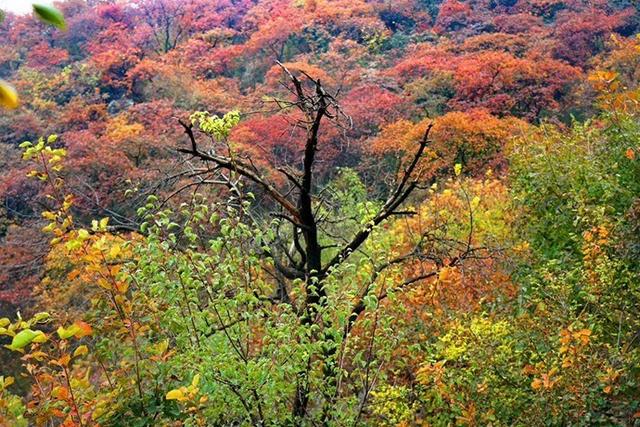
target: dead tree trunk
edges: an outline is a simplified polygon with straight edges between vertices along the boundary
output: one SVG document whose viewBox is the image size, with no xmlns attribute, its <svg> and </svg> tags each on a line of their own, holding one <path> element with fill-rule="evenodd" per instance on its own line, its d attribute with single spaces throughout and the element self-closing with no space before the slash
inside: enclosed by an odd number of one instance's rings
<svg viewBox="0 0 640 427">
<path fill-rule="evenodd" d="M 426 130 L 396 183 L 387 200 L 369 223 L 353 235 L 350 241 L 342 246 L 332 258 L 323 261 L 323 250 L 319 238 L 321 224 L 314 211 L 314 205 L 318 203 L 319 196 L 314 185 L 314 171 L 323 121 L 345 117 L 334 96 L 327 93 L 321 82 L 304 73 L 303 80 L 292 74 L 287 68 L 280 64 L 289 81 L 287 87 L 293 95 L 293 101 L 282 101 L 283 108 L 297 108 L 305 117 L 296 126 L 306 128 L 306 139 L 300 166 L 294 169 L 282 168 L 276 169 L 285 176 L 291 187 L 287 192 L 280 191 L 251 161 L 236 154 L 221 155 L 200 150 L 191 124 L 182 123 L 191 146 L 178 151 L 205 162 L 207 174 L 214 170 L 233 172 L 243 177 L 262 190 L 279 208 L 281 212 L 273 213 L 292 224 L 293 232 L 287 247 L 295 248 L 297 261 L 288 254 L 282 262 L 275 247 L 264 254 L 272 259 L 280 277 L 304 280 L 305 288 L 304 306 L 299 309 L 301 326 L 309 326 L 319 322 L 319 311 L 328 304 L 325 282 L 328 277 L 367 241 L 374 229 L 392 216 L 412 214 L 401 210 L 401 206 L 418 187 L 421 176 L 420 161 L 429 143 L 430 125 Z M 327 350 L 317 356 L 324 365 L 323 373 L 327 391 L 324 395 L 323 423 L 327 425 L 330 415 L 328 411 L 334 402 L 337 393 L 334 389 L 336 382 L 337 370 L 333 361 L 338 348 L 338 341 L 348 334 L 359 315 L 365 311 L 364 299 L 366 293 L 353 303 L 352 313 L 344 330 L 344 336 L 320 336 L 316 337 L 335 344 L 326 346 Z M 295 423 L 303 420 L 308 414 L 310 390 L 309 383 L 311 360 L 309 360 L 307 370 L 299 373 L 296 394 L 293 398 L 292 413 Z M 432 272 L 419 277 L 411 278 L 399 285 L 398 289 L 431 277 L 437 273 Z M 472 250 L 469 246 L 466 252 L 453 259 L 457 264 Z M 418 252 L 405 255 L 403 259 L 418 256 Z M 297 236 L 302 235 L 302 242 Z"/>
</svg>

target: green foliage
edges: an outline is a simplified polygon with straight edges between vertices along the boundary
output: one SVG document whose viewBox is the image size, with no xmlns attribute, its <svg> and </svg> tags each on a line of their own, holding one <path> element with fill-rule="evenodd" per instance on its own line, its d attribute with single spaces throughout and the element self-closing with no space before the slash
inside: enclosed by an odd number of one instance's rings
<svg viewBox="0 0 640 427">
<path fill-rule="evenodd" d="M 25 347 L 33 342 L 42 342 L 42 340 L 46 339 L 42 331 L 34 331 L 30 329 L 24 329 L 15 335 L 12 340 L 11 344 L 6 347 L 11 350 L 15 350 L 20 351 Z"/>
<path fill-rule="evenodd" d="M 640 130 L 635 119 L 631 117 L 619 117 L 614 121 L 609 119 L 606 126 L 595 126 L 593 122 L 574 123 L 570 131 L 566 133 L 552 125 L 543 125 L 530 136 L 515 142 L 512 149 L 512 171 L 515 197 L 526 208 L 530 217 L 523 217 L 523 222 L 535 247 L 544 252 L 540 254 L 550 259 L 568 256 L 575 260 L 579 258 L 582 233 L 595 225 L 612 221 L 625 221 L 624 214 L 640 192 L 638 181 L 640 174 L 638 162 L 625 158 L 624 154 L 628 147 L 637 145 L 640 140 Z"/>
<path fill-rule="evenodd" d="M 168 363 L 168 371 L 179 372 L 179 383 L 197 373 L 201 374 L 198 398 L 205 395 L 208 403 L 202 409 L 205 419 L 252 423 L 260 414 L 274 421 L 286 416 L 286 396 L 294 385 L 290 380 L 300 368 L 302 351 L 294 346 L 284 344 L 301 332 L 295 330 L 295 315 L 289 310 L 274 312 L 268 309 L 269 303 L 260 298 L 271 291 L 261 276 L 258 253 L 245 243 L 247 238 L 261 240 L 267 238 L 260 230 L 252 229 L 237 221 L 238 210 L 232 207 L 219 211 L 216 206 L 199 205 L 182 207 L 183 221 L 177 222 L 170 211 L 164 211 L 151 218 L 148 241 L 136 249 L 142 257 L 131 277 L 133 281 L 144 284 L 140 291 L 163 308 L 158 320 L 163 333 L 170 335 L 180 353 Z M 174 399 L 185 405 L 201 405 L 196 397 L 186 398 L 186 392 L 169 392 L 168 399 Z M 219 235 L 210 237 L 202 247 L 198 232 L 208 234 L 208 230 L 217 230 Z M 184 247 L 178 251 L 171 251 L 171 246 L 177 244 Z M 265 336 L 258 338 L 258 332 L 266 332 Z"/>
<path fill-rule="evenodd" d="M 9 425 L 17 427 L 26 427 L 29 425 L 28 421 L 24 416 L 26 409 L 20 397 L 9 392 L 8 389 L 15 381 L 13 377 L 0 376 L 0 422 L 5 425 Z"/>
<path fill-rule="evenodd" d="M 206 111 L 201 111 L 191 114 L 190 119 L 192 124 L 197 124 L 200 130 L 205 133 L 214 137 L 219 140 L 226 140 L 228 137 L 232 128 L 238 124 L 240 120 L 240 113 L 237 111 L 231 111 L 227 113 L 221 118 L 216 115 L 212 115 Z"/>
<path fill-rule="evenodd" d="M 166 370 L 177 374 L 179 381 L 166 390 L 168 399 L 189 410 L 184 414 L 186 423 L 190 410 L 207 422 L 222 423 L 255 424 L 262 420 L 271 425 L 283 425 L 292 422 L 289 407 L 299 373 L 310 368 L 312 373 L 309 388 L 315 391 L 311 398 L 321 401 L 323 394 L 331 391 L 322 379 L 323 365 L 332 361 L 317 358 L 331 346 L 341 344 L 340 338 L 351 306 L 346 296 L 355 293 L 361 272 L 357 264 L 348 264 L 337 271 L 327 285 L 332 307 L 323 314 L 324 327 L 300 324 L 297 308 L 301 302 L 303 281 L 296 281 L 290 290 L 293 302 L 275 305 L 279 290 L 273 287 L 268 271 L 269 267 L 263 265 L 262 252 L 274 240 L 277 221 L 265 230 L 245 224 L 242 219 L 249 218 L 249 202 L 244 202 L 239 206 L 209 205 L 198 196 L 193 203 L 183 205 L 178 212 L 163 210 L 147 219 L 146 225 L 147 239 L 135 249 L 138 261 L 131 272 L 131 282 L 140 284 L 139 293 L 162 309 L 157 315 L 160 329 L 173 343 L 178 353 L 166 362 Z M 350 171 L 344 171 L 336 186 L 347 194 L 356 195 L 364 202 L 362 185 Z M 332 414 L 336 426 L 355 416 L 347 401 L 338 400 L 343 412 Z M 353 361 L 359 363 L 348 375 L 357 377 L 369 363 L 362 352 L 356 351 Z M 183 386 L 196 374 L 200 374 L 198 386 Z M 375 311 L 375 297 L 371 295 L 370 308 Z M 322 414 L 309 414 L 312 420 Z M 357 196 L 346 200 L 357 201 Z"/>
</svg>

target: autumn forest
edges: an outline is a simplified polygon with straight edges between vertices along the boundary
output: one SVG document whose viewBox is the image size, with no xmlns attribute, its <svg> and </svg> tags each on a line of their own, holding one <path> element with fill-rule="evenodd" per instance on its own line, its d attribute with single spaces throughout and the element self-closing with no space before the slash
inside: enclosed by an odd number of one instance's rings
<svg viewBox="0 0 640 427">
<path fill-rule="evenodd" d="M 631 0 L 66 0 L 34 6 L 28 15 L 0 10 L 0 426 L 640 426 L 640 4 Z"/>
</svg>

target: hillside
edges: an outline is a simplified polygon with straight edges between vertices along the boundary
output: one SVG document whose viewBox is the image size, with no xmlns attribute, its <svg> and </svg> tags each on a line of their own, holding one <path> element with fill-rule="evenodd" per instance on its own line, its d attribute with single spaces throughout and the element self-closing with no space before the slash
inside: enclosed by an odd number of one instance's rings
<svg viewBox="0 0 640 427">
<path fill-rule="evenodd" d="M 6 371 L 0 379 L 0 425 L 383 425 L 637 425 L 640 421 L 640 90 L 640 7 L 627 0 L 67 0 L 54 5 L 65 18 L 59 29 L 30 16 L 7 15 L 0 25 L 0 81 L 20 94 L 19 108 L 0 110 L 0 317 Z"/>
</svg>

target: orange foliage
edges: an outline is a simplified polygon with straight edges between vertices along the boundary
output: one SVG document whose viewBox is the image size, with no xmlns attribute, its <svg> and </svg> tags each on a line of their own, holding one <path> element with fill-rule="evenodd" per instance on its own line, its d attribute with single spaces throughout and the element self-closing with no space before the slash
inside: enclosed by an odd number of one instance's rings
<svg viewBox="0 0 640 427">
<path fill-rule="evenodd" d="M 487 110 L 477 109 L 465 112 L 452 112 L 435 119 L 433 128 L 430 134 L 433 144 L 429 146 L 425 166 L 429 176 L 434 176 L 442 167 L 451 168 L 455 162 L 463 164 L 472 173 L 482 173 L 486 167 L 497 168 L 501 166 L 502 162 L 501 152 L 504 145 L 511 137 L 525 129 L 528 125 L 519 119 L 511 118 L 499 118 L 492 115 Z M 415 124 L 405 120 L 401 120 L 383 128 L 379 135 L 371 144 L 372 153 L 381 154 L 397 152 L 410 153 L 422 136 L 431 120 L 425 120 Z"/>
<path fill-rule="evenodd" d="M 300 75 L 298 74 L 306 75 L 316 80 L 320 80 L 322 84 L 331 87 L 336 83 L 333 77 L 319 67 L 311 64 L 305 61 L 298 61 L 294 62 L 288 62 L 281 64 L 295 75 Z M 265 79 L 267 83 L 275 87 L 283 80 L 283 71 L 280 65 L 275 65 L 265 74 Z M 305 80 L 302 76 L 301 80 Z"/>
</svg>

